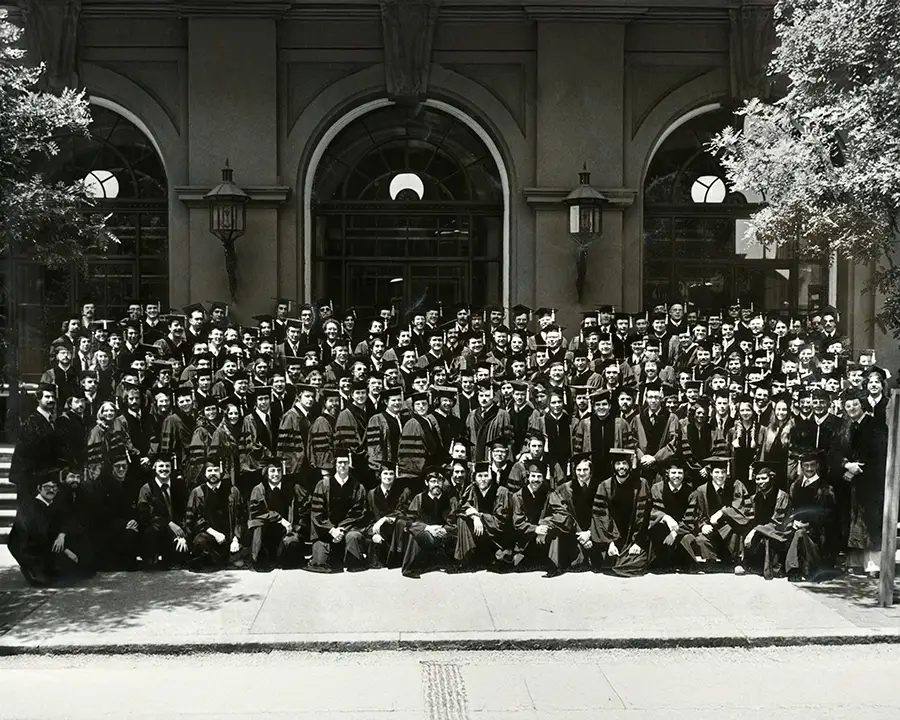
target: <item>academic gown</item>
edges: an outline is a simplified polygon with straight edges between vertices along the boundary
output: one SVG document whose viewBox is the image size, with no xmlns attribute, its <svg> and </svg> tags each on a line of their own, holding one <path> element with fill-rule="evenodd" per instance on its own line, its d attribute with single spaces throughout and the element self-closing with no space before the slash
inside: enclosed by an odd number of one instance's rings
<svg viewBox="0 0 900 720">
<path fill-rule="evenodd" d="M 176 536 L 169 526 L 171 521 L 183 529 L 184 512 L 186 501 L 186 492 L 182 482 L 173 474 L 169 481 L 169 494 L 171 502 L 171 511 L 166 502 L 161 488 L 156 480 L 152 479 L 140 489 L 136 505 L 136 510 L 139 528 L 140 553 L 144 563 L 152 567 L 158 566 L 162 556 L 163 567 L 177 561 L 181 555 L 174 546 Z"/>
<path fill-rule="evenodd" d="M 823 566 L 833 565 L 838 550 L 839 536 L 835 496 L 831 487 L 821 477 L 804 487 L 802 477 L 791 485 L 789 492 L 792 509 L 786 524 L 789 537 L 788 546 L 785 557 L 785 571 L 790 578 L 795 571 L 806 577 L 812 571 Z M 796 529 L 793 524 L 795 520 L 805 525 Z"/>
<path fill-rule="evenodd" d="M 613 574 L 623 577 L 630 577 L 646 574 L 649 563 L 649 526 L 651 505 L 650 490 L 647 482 L 635 472 L 622 484 L 617 477 L 610 477 L 599 484 L 594 500 L 592 540 L 605 554 L 605 562 Z M 620 554 L 616 557 L 609 556 L 609 546 L 614 543 Z M 628 550 L 634 545 L 639 546 L 641 552 L 631 555 Z"/>
<path fill-rule="evenodd" d="M 137 519 L 135 505 L 136 497 L 127 486 L 128 480 L 120 481 L 110 472 L 102 474 L 94 480 L 84 479 L 81 489 L 87 499 L 89 516 L 87 530 L 95 556 L 97 569 L 104 571 L 129 570 L 135 567 L 138 544 L 138 531 L 125 529 L 128 522 Z"/>
<path fill-rule="evenodd" d="M 596 544 L 591 548 L 585 548 L 577 541 L 576 533 L 591 532 L 593 520 L 593 505 L 598 483 L 592 481 L 583 487 L 576 478 L 560 485 L 549 494 L 547 514 L 543 520 L 551 527 L 550 544 L 547 555 L 558 570 L 585 570 L 600 566 L 602 552 Z"/>
<path fill-rule="evenodd" d="M 463 565 L 470 565 L 478 560 L 502 563 L 509 563 L 512 559 L 512 503 L 509 491 L 492 483 L 484 494 L 474 483 L 469 487 L 462 501 L 457 524 L 457 541 L 455 553 L 455 559 Z M 474 535 L 472 518 L 465 513 L 470 508 L 476 510 L 481 518 L 484 530 L 480 538 Z"/>
<path fill-rule="evenodd" d="M 750 500 L 746 487 L 739 481 L 726 481 L 720 492 L 716 491 L 712 481 L 701 485 L 692 492 L 684 523 L 686 528 L 696 538 L 697 554 L 705 560 L 739 563 L 741 559 L 743 533 L 747 522 L 748 504 Z M 709 536 L 705 535 L 701 531 L 705 524 L 711 524 L 711 518 L 719 509 L 723 510 L 722 517 Z"/>
<path fill-rule="evenodd" d="M 46 586 L 76 574 L 78 569 L 77 563 L 72 562 L 64 553 L 54 553 L 51 548 L 59 533 L 63 531 L 63 519 L 55 502 L 48 505 L 38 498 L 30 497 L 20 501 L 18 510 L 8 537 L 8 547 L 29 584 L 36 586 Z"/>
<path fill-rule="evenodd" d="M 784 563 L 784 553 L 789 536 L 786 530 L 786 522 L 790 508 L 790 500 L 787 493 L 771 485 L 764 491 L 759 489 L 752 497 L 744 538 L 744 561 L 751 568 L 761 567 L 765 579 L 772 579 L 776 570 L 782 568 Z M 755 531 L 752 538 L 749 542 L 745 539 L 751 530 Z"/>
<path fill-rule="evenodd" d="M 342 486 L 335 477 L 319 480 L 312 497 L 311 512 L 310 539 L 312 543 L 312 553 L 309 565 L 312 569 L 327 570 L 332 568 L 332 548 L 342 550 L 344 568 L 353 569 L 361 567 L 364 561 L 364 533 L 367 527 L 368 513 L 365 491 L 360 483 L 350 476 Z M 334 543 L 330 531 L 335 528 L 342 528 L 345 532 L 343 541 L 339 544 Z"/>
<path fill-rule="evenodd" d="M 513 555 L 513 564 L 517 569 L 542 568 L 549 562 L 550 530 L 540 542 L 536 532 L 538 525 L 551 526 L 544 519 L 548 514 L 550 489 L 545 481 L 535 493 L 526 485 L 513 495 L 512 521 L 514 542 Z"/>
<path fill-rule="evenodd" d="M 17 486 L 17 496 L 21 499 L 35 497 L 38 485 L 59 468 L 63 443 L 56 427 L 37 411 L 27 417 L 20 430 L 19 437 L 13 452 L 9 473 L 10 481 Z"/>
<path fill-rule="evenodd" d="M 381 485 L 368 491 L 366 496 L 369 524 L 366 533 L 368 540 L 368 558 L 373 567 L 397 567 L 401 565 L 406 543 L 406 516 L 412 494 L 407 488 L 403 488 L 395 481 L 386 495 Z M 374 541 L 374 526 L 383 518 L 393 518 L 391 522 L 382 522 L 379 533 L 382 538 L 380 544 Z"/>
<path fill-rule="evenodd" d="M 416 494 L 411 500 L 406 513 L 408 538 L 402 564 L 403 575 L 417 574 L 451 562 L 457 538 L 457 518 L 459 505 L 457 497 L 453 494 L 445 491 L 436 499 L 426 491 Z M 433 535 L 425 529 L 429 526 L 439 526 L 443 531 L 438 535 Z"/>
<path fill-rule="evenodd" d="M 310 509 L 310 497 L 301 483 L 283 481 L 276 488 L 266 481 L 257 484 L 251 491 L 248 506 L 249 519 L 247 524 L 251 537 L 251 560 L 255 568 L 267 568 L 277 564 L 283 567 L 294 567 L 302 561 L 304 539 L 308 530 L 308 521 Z M 289 531 L 280 523 L 285 519 L 290 525 Z"/>
<path fill-rule="evenodd" d="M 247 524 L 246 507 L 237 488 L 221 481 L 216 489 L 204 482 L 191 490 L 186 504 L 184 529 L 192 555 L 192 566 L 224 565 L 229 558 L 232 539 L 236 537 L 241 541 Z M 225 536 L 224 542 L 220 544 L 206 531 L 211 528 L 220 532 Z"/>
<path fill-rule="evenodd" d="M 444 450 L 440 443 L 440 439 L 436 425 L 429 416 L 419 416 L 413 415 L 403 424 L 398 451 L 397 463 L 400 472 L 404 477 L 406 484 L 411 490 L 418 491 L 422 490 L 420 477 L 425 467 L 439 463 L 443 458 Z"/>
<path fill-rule="evenodd" d="M 694 564 L 694 535 L 689 532 L 684 522 L 693 489 L 686 481 L 676 491 L 666 479 L 652 484 L 651 491 L 652 507 L 650 517 L 650 566 L 658 569 L 689 568 Z M 670 517 L 678 524 L 674 543 L 668 544 L 664 542 L 670 534 L 669 526 L 662 520 L 666 515 Z"/>
</svg>

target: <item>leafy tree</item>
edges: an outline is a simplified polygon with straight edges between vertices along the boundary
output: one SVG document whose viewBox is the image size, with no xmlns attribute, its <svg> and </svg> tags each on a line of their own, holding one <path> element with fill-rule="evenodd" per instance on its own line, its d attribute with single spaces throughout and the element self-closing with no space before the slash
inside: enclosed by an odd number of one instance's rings
<svg viewBox="0 0 900 720">
<path fill-rule="evenodd" d="M 28 66 L 24 52 L 19 46 L 23 31 L 8 20 L 8 11 L 0 9 L 0 256 L 25 255 L 52 268 L 81 266 L 87 253 L 104 249 L 110 238 L 104 228 L 105 217 L 95 210 L 93 201 L 83 181 L 69 182 L 48 178 L 46 173 L 61 152 L 61 139 L 74 134 L 87 134 L 91 118 L 88 101 L 83 91 L 67 89 L 55 94 L 41 90 L 38 85 L 45 68 Z M 1 288 L 10 317 L 0 319 L 0 324 L 6 328 L 5 337 L 0 338 L 5 359 L 0 371 L 0 381 L 11 383 L 10 415 L 14 417 L 18 386 L 15 310 L 8 286 Z"/>
<path fill-rule="evenodd" d="M 743 106 L 744 130 L 725 129 L 711 144 L 719 152 L 731 182 L 737 189 L 751 189 L 761 194 L 766 204 L 750 221 L 750 230 L 763 245 L 799 240 L 802 252 L 808 256 L 828 256 L 833 253 L 858 263 L 879 262 L 870 290 L 884 293 L 885 303 L 876 320 L 900 338 L 900 268 L 894 262 L 900 204 L 900 4 L 895 0 L 779 0 L 774 11 L 779 43 L 768 69 L 769 76 L 787 82 L 786 92 L 772 103 L 753 98 Z"/>
</svg>

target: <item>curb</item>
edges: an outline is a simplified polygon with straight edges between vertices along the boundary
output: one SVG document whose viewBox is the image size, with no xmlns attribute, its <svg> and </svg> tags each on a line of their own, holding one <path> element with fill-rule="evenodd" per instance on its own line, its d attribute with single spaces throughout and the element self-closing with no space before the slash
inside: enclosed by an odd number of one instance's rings
<svg viewBox="0 0 900 720">
<path fill-rule="evenodd" d="M 881 630 L 862 629 L 858 632 L 801 632 L 790 635 L 767 633 L 727 636 L 587 636 L 552 636 L 540 637 L 487 635 L 479 637 L 450 635 L 440 638 L 412 634 L 395 638 L 349 639 L 311 637 L 280 640 L 233 640 L 161 643 L 98 643 L 94 644 L 6 643 L 0 637 L 0 657 L 29 655 L 34 656 L 85 656 L 237 654 L 281 652 L 360 653 L 370 652 L 459 651 L 477 652 L 484 651 L 648 650 L 659 649 L 744 648 L 890 644 L 900 644 L 900 629 Z"/>
</svg>

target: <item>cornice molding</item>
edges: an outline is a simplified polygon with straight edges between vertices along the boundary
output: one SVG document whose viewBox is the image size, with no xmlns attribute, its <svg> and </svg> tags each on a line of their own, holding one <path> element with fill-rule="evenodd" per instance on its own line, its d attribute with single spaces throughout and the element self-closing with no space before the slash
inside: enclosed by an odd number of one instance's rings
<svg viewBox="0 0 900 720">
<path fill-rule="evenodd" d="M 564 207 L 564 201 L 573 188 L 544 187 L 542 188 L 526 188 L 522 191 L 527 203 L 533 210 L 556 210 Z M 625 188 L 597 188 L 597 190 L 607 197 L 611 208 L 623 209 L 632 205 L 637 195 L 637 191 Z"/>
<path fill-rule="evenodd" d="M 268 209 L 280 207 L 287 202 L 291 194 L 291 188 L 286 186 L 250 186 L 252 187 L 241 187 L 250 198 L 250 205 L 255 209 Z M 213 188 L 204 186 L 177 186 L 173 188 L 177 199 L 190 208 L 200 208 L 208 206 L 204 197 Z"/>
<path fill-rule="evenodd" d="M 731 11 L 744 7 L 771 7 L 775 0 L 444 0 L 438 16 L 441 20 L 460 21 L 470 20 L 569 21 L 627 22 L 642 19 L 650 21 L 676 20 L 680 22 L 727 22 Z M 113 17 L 264 17 L 312 20 L 372 20 L 381 17 L 379 0 L 83 0 L 82 16 L 88 18 Z"/>
</svg>

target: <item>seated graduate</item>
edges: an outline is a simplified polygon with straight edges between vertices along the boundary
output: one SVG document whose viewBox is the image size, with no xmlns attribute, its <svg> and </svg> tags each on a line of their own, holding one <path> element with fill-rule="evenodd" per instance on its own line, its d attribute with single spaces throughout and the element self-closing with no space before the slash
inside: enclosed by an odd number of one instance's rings
<svg viewBox="0 0 900 720">
<path fill-rule="evenodd" d="M 405 531 L 406 522 L 405 517 L 412 495 L 408 489 L 402 487 L 397 481 L 398 466 L 383 465 L 379 474 L 379 485 L 368 491 L 366 497 L 370 524 L 365 532 L 369 542 L 367 555 L 371 568 L 395 568 L 401 565 L 406 542 Z"/>
<path fill-rule="evenodd" d="M 258 572 L 269 572 L 277 565 L 283 568 L 298 567 L 304 558 L 304 546 L 307 535 L 310 503 L 309 496 L 301 482 L 284 481 L 282 463 L 276 457 L 266 457 L 263 462 L 264 480 L 253 488 L 250 495 L 248 528 L 250 533 L 251 567 Z"/>
<path fill-rule="evenodd" d="M 223 467 L 220 461 L 209 458 L 203 462 L 202 471 L 203 482 L 192 490 L 188 498 L 185 516 L 185 530 L 189 543 L 191 555 L 190 568 L 195 569 L 206 569 L 224 567 L 241 549 L 241 540 L 247 525 L 246 511 L 239 489 L 223 482 Z"/>
<path fill-rule="evenodd" d="M 549 496 L 546 520 L 550 528 L 548 557 L 554 567 L 544 577 L 555 577 L 567 571 L 582 571 L 601 567 L 602 553 L 592 540 L 593 504 L 598 481 L 593 478 L 591 452 L 584 452 L 573 455 L 569 463 L 574 473 L 574 478 L 558 486 Z"/>
<path fill-rule="evenodd" d="M 86 479 L 83 486 L 89 504 L 87 529 L 95 556 L 96 568 L 103 571 L 135 570 L 138 550 L 138 526 L 136 510 L 130 501 L 128 488 L 130 463 L 123 447 L 112 452 L 110 469 L 99 474 L 95 479 Z"/>
<path fill-rule="evenodd" d="M 785 549 L 788 537 L 785 531 L 790 502 L 788 494 L 777 488 L 781 481 L 777 476 L 778 469 L 785 467 L 784 463 L 768 461 L 756 461 L 751 467 L 756 489 L 751 499 L 749 516 L 743 543 L 744 568 L 755 572 L 761 570 L 764 578 L 768 580 L 783 575 Z"/>
<path fill-rule="evenodd" d="M 789 540 L 785 560 L 785 571 L 790 581 L 814 579 L 834 564 L 839 536 L 835 495 L 831 487 L 819 473 L 824 459 L 820 454 L 810 452 L 799 456 L 800 477 L 788 488 L 792 509 L 787 522 Z"/>
<path fill-rule="evenodd" d="M 742 544 L 744 528 L 748 521 L 746 515 L 750 498 L 745 486 L 739 481 L 731 480 L 729 476 L 730 457 L 713 456 L 702 461 L 709 469 L 710 479 L 692 492 L 684 523 L 687 530 L 694 535 L 698 554 L 695 558 L 700 563 L 712 562 L 723 563 L 734 567 L 735 574 L 742 575 L 745 571 L 742 565 Z"/>
<path fill-rule="evenodd" d="M 512 553 L 512 506 L 511 495 L 506 488 L 498 486 L 494 481 L 489 462 L 476 462 L 474 468 L 474 482 L 468 489 L 463 497 L 457 523 L 457 540 L 455 556 L 461 570 L 469 570 L 483 567 L 504 572 L 511 569 Z"/>
<path fill-rule="evenodd" d="M 603 554 L 602 568 L 620 577 L 631 577 L 645 574 L 649 566 L 649 527 L 651 504 L 650 489 L 637 467 L 637 457 L 634 451 L 613 447 L 609 453 L 613 474 L 599 483 L 594 499 L 592 541 Z"/>
<path fill-rule="evenodd" d="M 8 538 L 8 547 L 29 584 L 38 587 L 50 586 L 77 578 L 80 574 L 79 564 L 80 559 L 75 548 L 71 547 L 65 532 L 64 514 L 57 502 L 59 490 L 59 477 L 52 473 L 39 482 L 35 498 L 22 498 Z"/>
<path fill-rule="evenodd" d="M 425 469 L 426 490 L 414 496 L 409 504 L 407 512 L 407 535 L 406 548 L 402 564 L 402 575 L 411 578 L 419 578 L 422 573 L 451 563 L 456 544 L 457 528 L 458 498 L 451 490 L 446 489 L 444 476 L 438 468 Z"/>
<path fill-rule="evenodd" d="M 662 480 L 652 485 L 651 490 L 652 504 L 649 535 L 650 539 L 651 569 L 663 571 L 693 569 L 696 565 L 694 558 L 697 553 L 694 536 L 685 527 L 684 520 L 689 504 L 692 491 L 686 481 L 685 465 L 678 458 L 673 458 L 668 461 Z"/>
<path fill-rule="evenodd" d="M 59 493 L 56 502 L 63 519 L 64 529 L 69 547 L 73 548 L 79 557 L 79 572 L 86 577 L 94 574 L 96 567 L 96 557 L 88 530 L 91 519 L 90 498 L 84 487 L 84 472 L 79 468 L 68 467 L 60 473 Z"/>
<path fill-rule="evenodd" d="M 551 526 L 548 517 L 548 503 L 550 491 L 547 478 L 548 468 L 544 462 L 536 460 L 525 461 L 527 473 L 526 484 L 512 497 L 513 509 L 513 535 L 514 539 L 513 564 L 517 571 L 526 571 L 536 569 L 548 570 Z"/>
<path fill-rule="evenodd" d="M 335 453 L 335 473 L 319 481 L 313 493 L 311 504 L 310 538 L 312 543 L 311 556 L 307 569 L 314 572 L 330 573 L 345 569 L 352 572 L 365 569 L 365 534 L 368 524 L 368 511 L 365 488 L 350 475 L 350 453 L 344 449 Z"/>
<path fill-rule="evenodd" d="M 167 454 L 156 453 L 151 456 L 153 479 L 143 485 L 138 493 L 137 508 L 139 531 L 140 553 L 146 568 L 151 569 L 163 569 L 180 565 L 187 560 L 189 549 L 183 527 L 184 511 L 187 499 L 183 484 L 172 476 L 173 458 Z"/>
</svg>

